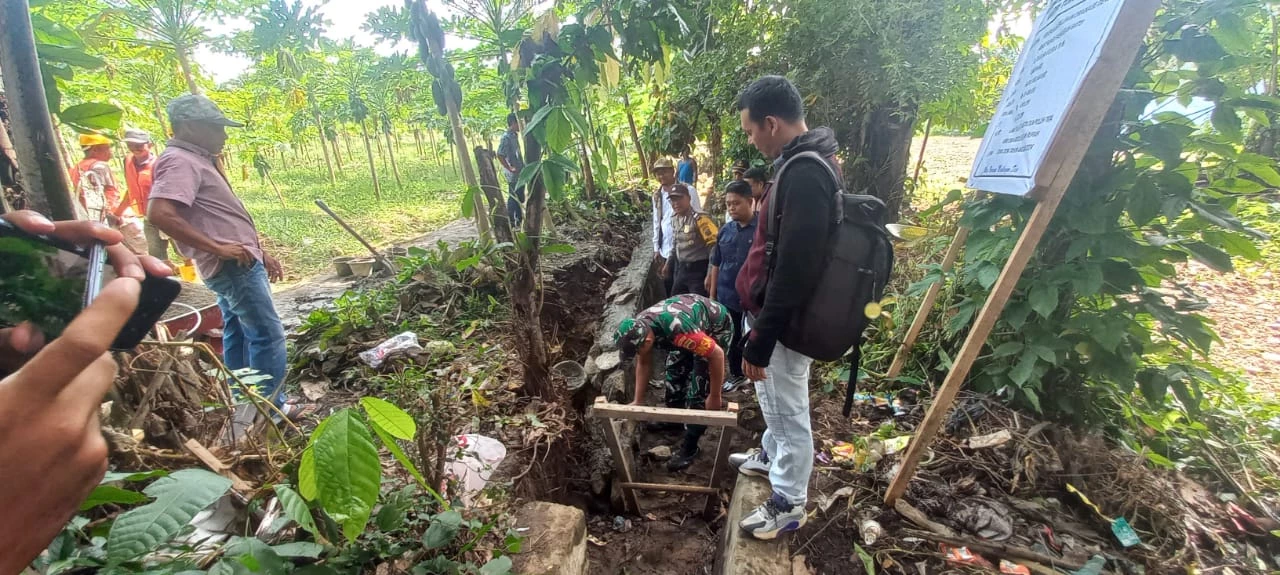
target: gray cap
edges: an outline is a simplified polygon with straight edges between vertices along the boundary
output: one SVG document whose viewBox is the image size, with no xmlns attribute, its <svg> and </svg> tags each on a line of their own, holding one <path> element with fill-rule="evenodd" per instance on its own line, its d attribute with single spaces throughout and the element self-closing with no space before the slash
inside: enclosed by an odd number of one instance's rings
<svg viewBox="0 0 1280 575">
<path fill-rule="evenodd" d="M 243 124 L 229 119 L 213 101 L 203 95 L 193 94 L 188 94 L 175 98 L 169 102 L 166 109 L 171 122 L 200 122 L 213 125 L 218 125 L 230 127 L 243 127 Z"/>
<path fill-rule="evenodd" d="M 123 141 L 127 143 L 140 144 L 147 144 L 152 142 L 150 134 L 144 130 L 138 129 L 126 129 L 124 136 Z"/>
</svg>

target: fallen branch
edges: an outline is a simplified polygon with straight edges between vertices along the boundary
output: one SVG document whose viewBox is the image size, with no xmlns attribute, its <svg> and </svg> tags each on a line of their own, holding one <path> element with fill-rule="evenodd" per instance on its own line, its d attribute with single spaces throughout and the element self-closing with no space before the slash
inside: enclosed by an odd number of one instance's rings
<svg viewBox="0 0 1280 575">
<path fill-rule="evenodd" d="M 1064 558 L 1058 558 L 1040 553 L 1025 547 L 993 542 L 988 542 L 956 536 L 947 536 L 929 531 L 904 530 L 905 534 L 957 547 L 966 547 L 977 553 L 993 555 L 1007 559 L 1029 561 L 1052 567 L 1064 568 L 1072 570 L 1078 570 L 1083 568 L 1085 562 Z"/>
<path fill-rule="evenodd" d="M 894 509 L 901 515 L 920 527 L 938 535 L 948 537 L 955 537 L 956 533 L 949 528 L 933 521 L 926 515 L 902 499 L 899 499 L 894 502 Z"/>
<path fill-rule="evenodd" d="M 139 401 L 136 411 L 128 423 L 128 429 L 135 429 L 139 428 L 151 410 L 154 399 L 162 383 L 168 379 L 169 372 L 174 363 L 174 356 L 166 355 L 159 365 L 157 370 L 148 383 Z"/>
</svg>

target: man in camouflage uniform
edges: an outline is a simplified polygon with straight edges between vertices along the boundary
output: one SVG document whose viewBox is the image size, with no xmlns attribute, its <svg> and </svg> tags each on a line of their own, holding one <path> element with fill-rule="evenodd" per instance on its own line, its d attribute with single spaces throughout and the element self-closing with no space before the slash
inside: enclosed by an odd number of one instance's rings
<svg viewBox="0 0 1280 575">
<path fill-rule="evenodd" d="M 633 405 L 642 405 L 652 369 L 652 355 L 655 348 L 667 354 L 665 372 L 667 408 L 721 410 L 721 387 L 725 379 L 726 349 L 732 340 L 733 330 L 731 315 L 723 305 L 703 296 L 692 294 L 684 294 L 669 298 L 643 311 L 634 318 L 624 320 L 614 335 L 623 361 L 635 360 L 635 392 Z M 698 442 L 706 428 L 701 425 L 686 425 L 683 443 L 679 452 L 668 461 L 669 471 L 678 471 L 688 467 L 699 452 Z"/>
</svg>

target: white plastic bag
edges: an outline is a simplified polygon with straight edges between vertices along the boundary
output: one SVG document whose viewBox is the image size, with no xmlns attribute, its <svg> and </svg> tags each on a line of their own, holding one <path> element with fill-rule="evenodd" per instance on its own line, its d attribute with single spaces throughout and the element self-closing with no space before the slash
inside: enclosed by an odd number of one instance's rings
<svg viewBox="0 0 1280 575">
<path fill-rule="evenodd" d="M 506 446 L 494 438 L 476 434 L 467 434 L 454 437 L 459 449 L 449 460 L 446 467 L 447 478 L 457 481 L 462 490 L 461 498 L 464 504 L 469 506 L 477 494 L 485 487 L 493 472 L 506 457 Z"/>
<path fill-rule="evenodd" d="M 372 368 L 378 369 L 386 359 L 394 354 L 418 350 L 422 349 L 419 343 L 417 333 L 406 331 L 382 342 L 369 350 L 359 353 L 359 358 Z"/>
</svg>

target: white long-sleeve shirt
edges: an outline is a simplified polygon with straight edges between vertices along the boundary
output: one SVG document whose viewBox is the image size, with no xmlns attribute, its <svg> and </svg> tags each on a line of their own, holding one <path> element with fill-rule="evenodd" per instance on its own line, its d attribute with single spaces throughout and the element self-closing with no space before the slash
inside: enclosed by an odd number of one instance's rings
<svg viewBox="0 0 1280 575">
<path fill-rule="evenodd" d="M 674 243 L 672 220 L 674 213 L 669 200 L 668 192 L 670 187 L 661 187 L 653 194 L 654 202 L 652 219 L 654 252 L 661 255 L 664 259 L 669 259 L 672 254 Z M 700 211 L 700 201 L 698 191 L 690 187 L 691 193 L 690 197 L 692 206 L 695 211 Z"/>
</svg>

